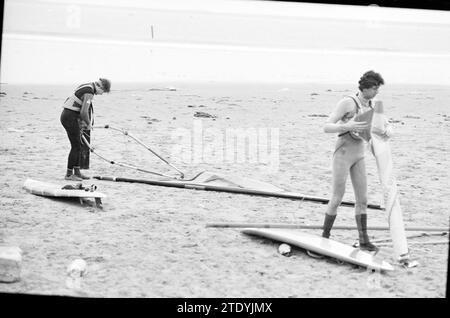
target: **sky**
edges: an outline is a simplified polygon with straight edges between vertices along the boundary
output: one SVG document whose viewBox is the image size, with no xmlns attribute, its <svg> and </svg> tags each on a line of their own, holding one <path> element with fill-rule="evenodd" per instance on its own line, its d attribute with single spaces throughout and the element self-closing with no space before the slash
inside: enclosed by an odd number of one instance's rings
<svg viewBox="0 0 450 318">
<path fill-rule="evenodd" d="M 392 83 L 437 84 L 450 84 L 450 74 L 441 70 L 450 68 L 450 41 L 446 41 L 450 32 L 450 13 L 445 11 L 316 4 L 239 0 L 180 1 L 176 0 L 159 1 L 47 0 L 7 0 L 5 4 L 0 79 L 2 83 L 68 84 L 87 81 L 100 76 L 112 78 L 116 82 L 176 82 L 183 81 L 230 82 L 313 82 L 343 83 L 353 82 L 365 71 L 373 69 L 379 72 Z"/>
</svg>

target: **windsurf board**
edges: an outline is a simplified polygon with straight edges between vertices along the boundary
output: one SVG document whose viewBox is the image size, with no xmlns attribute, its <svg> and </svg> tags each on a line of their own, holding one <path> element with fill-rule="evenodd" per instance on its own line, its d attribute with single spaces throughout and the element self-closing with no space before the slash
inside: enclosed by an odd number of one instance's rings
<svg viewBox="0 0 450 318">
<path fill-rule="evenodd" d="M 289 244 L 323 255 L 343 261 L 378 271 L 390 271 L 394 270 L 393 266 L 389 263 L 367 252 L 336 241 L 296 230 L 282 229 L 269 229 L 247 228 L 242 230 L 243 233 L 250 235 L 262 237 Z"/>
<path fill-rule="evenodd" d="M 50 183 L 31 179 L 27 179 L 24 183 L 23 188 L 28 192 L 36 195 L 48 197 L 76 198 L 80 198 L 81 203 L 83 199 L 94 198 L 97 205 L 99 208 L 101 205 L 101 199 L 106 197 L 106 195 L 102 193 L 95 191 L 87 191 L 83 189 L 63 189 L 62 190 L 63 186 L 57 185 Z"/>
</svg>

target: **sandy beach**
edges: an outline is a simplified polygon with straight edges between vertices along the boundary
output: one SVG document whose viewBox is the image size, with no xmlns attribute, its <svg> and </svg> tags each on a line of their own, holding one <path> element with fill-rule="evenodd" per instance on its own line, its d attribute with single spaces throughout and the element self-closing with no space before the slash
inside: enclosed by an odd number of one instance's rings
<svg viewBox="0 0 450 318">
<path fill-rule="evenodd" d="M 295 249 L 289 258 L 278 254 L 278 242 L 245 236 L 237 229 L 205 228 L 208 222 L 255 222 L 321 224 L 325 205 L 290 200 L 160 187 L 138 184 L 88 180 L 84 184 L 96 184 L 99 191 L 106 194 L 103 210 L 74 201 L 50 199 L 27 193 L 22 187 L 27 177 L 63 185 L 69 143 L 59 118 L 63 101 L 73 90 L 73 86 L 17 85 L 1 84 L 0 131 L 1 192 L 0 245 L 21 247 L 23 254 L 21 281 L 0 286 L 0 292 L 97 297 L 422 297 L 430 298 L 445 297 L 447 276 L 448 244 L 430 245 L 410 244 L 411 254 L 421 265 L 408 270 L 399 267 L 393 272 L 379 274 L 328 259 L 313 259 L 300 249 Z M 196 83 L 122 84 L 114 82 L 112 94 L 94 97 L 96 127 L 108 124 L 130 131 L 191 176 L 205 170 L 254 178 L 290 190 L 313 196 L 328 197 L 330 193 L 331 158 L 336 136 L 324 133 L 322 126 L 331 109 L 341 97 L 354 91 L 356 87 L 351 85 L 285 84 L 242 84 Z M 449 226 L 448 210 L 450 115 L 447 105 L 450 98 L 448 87 L 434 86 L 388 85 L 381 89 L 380 96 L 395 132 L 391 142 L 405 226 Z M 198 162 L 173 156 L 178 139 L 173 137 L 180 131 L 190 132 L 200 120 L 204 130 L 215 128 L 219 135 L 229 129 L 279 129 L 278 169 L 269 169 L 262 163 L 228 161 L 217 158 Z M 105 129 L 93 128 L 93 143 L 111 157 L 169 174 L 171 170 L 146 150 L 117 135 L 111 137 Z M 148 174 L 112 165 L 91 154 L 91 169 L 86 172 L 93 175 L 151 178 Z M 87 261 L 87 273 L 82 279 L 79 291 L 66 286 L 66 268 L 77 257 Z M 374 157 L 366 152 L 370 203 L 379 204 L 382 199 Z M 353 208 L 340 207 L 335 225 L 355 225 Z M 357 231 L 334 230 L 332 238 L 351 245 L 357 237 Z M 384 211 L 369 210 L 369 225 L 388 225 Z M 392 248 L 383 247 L 379 255 L 389 262 L 394 262 Z M 369 233 L 373 239 L 389 236 L 389 232 L 373 231 Z M 355 200 L 349 182 L 345 200 Z M 412 238 L 410 242 L 446 239 L 442 238 Z M 196 112 L 211 114 L 210 118 L 195 117 Z M 207 135 L 202 144 L 209 147 Z M 175 90 L 158 90 L 172 86 Z M 308 233 L 321 234 L 311 229 Z"/>
</svg>

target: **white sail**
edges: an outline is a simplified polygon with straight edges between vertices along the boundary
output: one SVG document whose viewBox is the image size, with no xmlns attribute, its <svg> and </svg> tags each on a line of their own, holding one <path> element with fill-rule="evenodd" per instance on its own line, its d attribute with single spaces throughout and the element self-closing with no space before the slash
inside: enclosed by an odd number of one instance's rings
<svg viewBox="0 0 450 318">
<path fill-rule="evenodd" d="M 371 144 L 371 150 L 375 157 L 380 181 L 382 187 L 384 203 L 387 214 L 390 233 L 394 248 L 395 257 L 400 260 L 404 260 L 409 258 L 409 252 L 403 220 L 402 211 L 399 199 L 399 195 L 394 170 L 391 149 L 387 136 L 385 135 L 387 123 L 387 119 L 383 113 L 383 106 L 381 102 L 375 102 L 375 111 L 372 124 L 373 126 Z"/>
</svg>

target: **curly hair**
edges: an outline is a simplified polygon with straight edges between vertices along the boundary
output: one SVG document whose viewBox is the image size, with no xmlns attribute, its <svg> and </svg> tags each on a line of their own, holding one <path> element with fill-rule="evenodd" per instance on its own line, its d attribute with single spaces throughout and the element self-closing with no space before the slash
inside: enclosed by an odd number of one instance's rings
<svg viewBox="0 0 450 318">
<path fill-rule="evenodd" d="M 111 81 L 105 78 L 99 78 L 99 82 L 100 81 L 105 92 L 109 93 L 110 91 L 111 85 Z"/>
<path fill-rule="evenodd" d="M 359 83 L 359 90 L 361 90 L 361 91 L 366 88 L 370 88 L 374 86 L 379 86 L 384 84 L 384 80 L 380 74 L 375 72 L 372 70 L 363 74 L 358 83 Z"/>
</svg>

